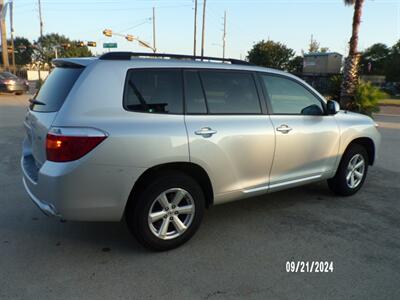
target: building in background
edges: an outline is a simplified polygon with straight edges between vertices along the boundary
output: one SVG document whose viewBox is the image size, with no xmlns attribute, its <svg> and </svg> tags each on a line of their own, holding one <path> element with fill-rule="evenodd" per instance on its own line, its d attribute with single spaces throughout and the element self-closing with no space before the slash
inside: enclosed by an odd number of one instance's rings
<svg viewBox="0 0 400 300">
<path fill-rule="evenodd" d="M 330 74 L 339 74 L 341 70 L 342 66 L 343 56 L 336 52 L 331 52 L 323 53 L 317 52 L 319 53 L 312 53 L 304 54 L 303 67 L 303 74 L 310 74 L 320 75 L 325 74 L 323 75 Z"/>
<path fill-rule="evenodd" d="M 318 52 L 316 53 L 312 53 L 304 54 L 303 63 L 303 72 L 301 76 L 303 80 L 307 82 L 311 85 L 322 94 L 326 95 L 331 94 L 333 89 L 332 84 L 336 81 L 331 79 L 335 77 L 341 76 L 341 72 L 343 60 L 343 56 L 336 52 Z"/>
</svg>

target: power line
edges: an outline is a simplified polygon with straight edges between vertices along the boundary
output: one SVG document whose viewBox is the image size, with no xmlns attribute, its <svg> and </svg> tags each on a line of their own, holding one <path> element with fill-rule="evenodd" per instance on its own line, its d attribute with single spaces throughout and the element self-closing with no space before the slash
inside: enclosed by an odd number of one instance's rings
<svg viewBox="0 0 400 300">
<path fill-rule="evenodd" d="M 127 28 L 120 30 L 117 31 L 123 32 L 136 28 L 147 23 L 153 19 L 151 18 L 146 18 L 145 21 L 142 22 Z"/>
</svg>

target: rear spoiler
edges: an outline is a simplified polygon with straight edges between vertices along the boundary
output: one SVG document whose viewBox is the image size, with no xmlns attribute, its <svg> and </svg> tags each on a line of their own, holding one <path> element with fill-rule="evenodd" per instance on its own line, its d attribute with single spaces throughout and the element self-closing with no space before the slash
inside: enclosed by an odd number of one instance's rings
<svg viewBox="0 0 400 300">
<path fill-rule="evenodd" d="M 97 58 L 91 57 L 89 58 L 65 58 L 53 59 L 52 62 L 56 67 L 67 68 L 83 68 L 87 66 L 96 60 L 97 60 Z"/>
</svg>

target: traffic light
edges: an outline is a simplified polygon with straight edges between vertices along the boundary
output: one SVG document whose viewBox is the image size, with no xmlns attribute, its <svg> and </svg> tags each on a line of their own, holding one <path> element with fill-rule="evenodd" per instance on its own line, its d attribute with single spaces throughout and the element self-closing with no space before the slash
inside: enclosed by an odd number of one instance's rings
<svg viewBox="0 0 400 300">
<path fill-rule="evenodd" d="M 95 43 L 97 42 L 89 41 L 87 43 L 88 48 L 89 47 L 96 47 L 97 44 Z"/>
<path fill-rule="evenodd" d="M 79 47 L 84 47 L 85 45 L 85 43 L 81 41 L 77 41 L 79 42 L 76 42 L 76 46 Z"/>
<path fill-rule="evenodd" d="M 108 37 L 111 37 L 112 35 L 112 30 L 108 29 L 104 29 L 106 30 L 103 30 L 103 34 Z"/>
<path fill-rule="evenodd" d="M 134 36 L 133 35 L 129 35 L 129 34 L 125 36 L 126 40 L 131 42 L 134 41 Z"/>
</svg>

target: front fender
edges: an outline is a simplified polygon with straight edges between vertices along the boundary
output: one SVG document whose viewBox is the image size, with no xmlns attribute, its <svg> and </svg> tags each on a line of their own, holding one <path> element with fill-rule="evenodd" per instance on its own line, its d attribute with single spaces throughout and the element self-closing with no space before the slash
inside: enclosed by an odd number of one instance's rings
<svg viewBox="0 0 400 300">
<path fill-rule="evenodd" d="M 335 169 L 337 168 L 340 162 L 342 156 L 350 144 L 354 141 L 358 139 L 367 139 L 371 141 L 374 147 L 373 151 L 374 155 L 372 161 L 376 160 L 380 145 L 381 139 L 380 133 L 378 131 L 375 123 L 373 119 L 367 116 L 351 112 L 347 112 L 341 111 L 335 117 L 338 123 L 339 128 L 340 132 L 339 159 L 336 164 L 337 164 Z"/>
</svg>

